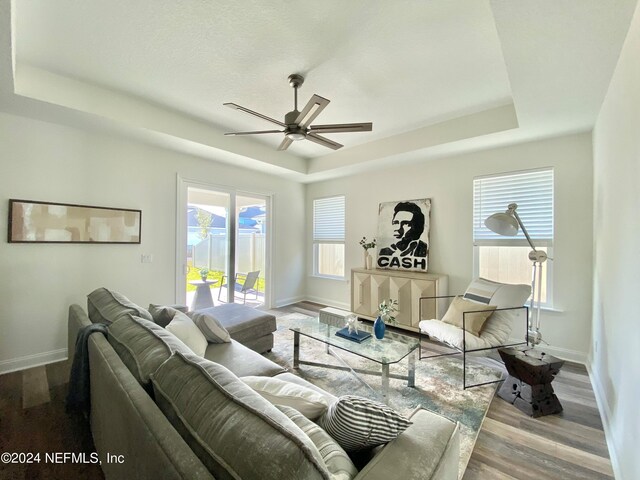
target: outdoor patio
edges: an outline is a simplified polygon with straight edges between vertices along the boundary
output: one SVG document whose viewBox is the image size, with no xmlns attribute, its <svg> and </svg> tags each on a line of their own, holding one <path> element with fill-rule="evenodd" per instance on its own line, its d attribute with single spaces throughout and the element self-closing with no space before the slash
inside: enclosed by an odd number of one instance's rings
<svg viewBox="0 0 640 480">
<path fill-rule="evenodd" d="M 246 305 L 253 308 L 256 308 L 264 305 L 264 292 L 258 292 L 256 300 L 256 294 L 252 293 L 247 294 L 246 301 Z M 210 289 L 214 306 L 220 305 L 226 303 L 224 300 L 226 297 L 226 287 L 222 287 L 222 292 L 220 296 L 222 300 L 218 300 L 218 296 L 221 288 L 214 285 Z M 186 304 L 191 308 L 196 291 L 193 291 L 187 291 L 186 298 Z M 236 293 L 235 298 L 235 303 L 243 304 L 243 295 Z"/>
</svg>

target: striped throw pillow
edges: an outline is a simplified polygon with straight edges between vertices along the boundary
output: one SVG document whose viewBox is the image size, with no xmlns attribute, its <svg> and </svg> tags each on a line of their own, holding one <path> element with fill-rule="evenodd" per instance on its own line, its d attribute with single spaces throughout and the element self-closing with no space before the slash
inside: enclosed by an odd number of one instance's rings
<svg viewBox="0 0 640 480">
<path fill-rule="evenodd" d="M 384 404 L 357 396 L 347 395 L 339 398 L 337 402 L 330 405 L 326 413 L 318 420 L 318 424 L 343 448 L 347 451 L 354 451 L 366 449 L 387 443 L 395 438 L 412 424 L 408 419 Z"/>
<path fill-rule="evenodd" d="M 213 316 L 207 313 L 201 313 L 195 312 L 190 316 L 195 324 L 205 336 L 208 342 L 213 343 L 229 343 L 231 340 L 229 332 L 226 329 L 220 322 L 220 321 Z"/>
</svg>

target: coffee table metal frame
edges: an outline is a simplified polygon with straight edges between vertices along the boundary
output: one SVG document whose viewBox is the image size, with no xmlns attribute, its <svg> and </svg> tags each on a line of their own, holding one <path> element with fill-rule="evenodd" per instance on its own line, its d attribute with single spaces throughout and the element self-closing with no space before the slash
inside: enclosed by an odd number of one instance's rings
<svg viewBox="0 0 640 480">
<path fill-rule="evenodd" d="M 384 402 L 388 404 L 389 378 L 407 380 L 408 387 L 415 387 L 415 368 L 416 352 L 419 347 L 418 339 L 397 333 L 387 332 L 385 339 L 377 340 L 374 336 L 359 343 L 334 335 L 339 328 L 321 323 L 289 328 L 294 334 L 293 368 L 298 369 L 300 365 L 304 365 L 348 371 L 359 381 L 377 395 L 381 396 Z M 326 344 L 326 352 L 336 358 L 343 365 L 336 365 L 309 361 L 300 359 L 300 335 Z M 371 370 L 351 367 L 338 353 L 336 349 L 345 351 L 380 364 L 381 370 Z M 390 374 L 390 365 L 402 361 L 406 357 L 408 362 L 408 375 Z M 381 376 L 381 392 L 377 391 L 358 374 Z M 362 330 L 372 333 L 371 328 L 366 325 Z M 371 342 L 379 342 L 372 345 Z"/>
</svg>

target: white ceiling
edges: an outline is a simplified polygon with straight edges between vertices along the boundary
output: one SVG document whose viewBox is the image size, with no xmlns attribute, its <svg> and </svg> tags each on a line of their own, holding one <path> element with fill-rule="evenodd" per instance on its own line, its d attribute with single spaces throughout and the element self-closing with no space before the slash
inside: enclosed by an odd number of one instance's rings
<svg viewBox="0 0 640 480">
<path fill-rule="evenodd" d="M 103 0 L 0 0 L 2 23 L 11 33 L 0 38 L 0 70 L 7 65 L 14 74 L 0 76 L 1 87 L 13 90 L 0 98 L 0 109 L 74 125 L 107 130 L 196 155 L 269 171 L 303 181 L 313 181 L 393 162 L 426 159 L 433 153 L 454 152 L 587 130 L 593 126 L 621 48 L 637 0 L 450 0 L 426 1 L 404 0 L 242 1 Z M 302 106 L 314 92 L 332 101 L 314 123 L 374 122 L 373 133 L 326 134 L 346 147 L 335 152 L 307 141 L 295 142 L 286 153 L 274 151 L 282 136 L 223 137 L 225 131 L 271 129 L 274 125 L 222 106 L 222 102 L 233 102 L 280 120 L 293 106 L 293 95 L 286 78 L 293 72 L 306 76 L 298 101 Z"/>
</svg>

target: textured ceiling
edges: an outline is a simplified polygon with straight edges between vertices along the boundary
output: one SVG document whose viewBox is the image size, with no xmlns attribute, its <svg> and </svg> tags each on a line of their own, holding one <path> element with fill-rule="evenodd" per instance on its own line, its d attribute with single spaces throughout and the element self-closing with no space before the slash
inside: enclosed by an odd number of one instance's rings
<svg viewBox="0 0 640 480">
<path fill-rule="evenodd" d="M 269 0 L 210 1 L 200 0 L 27 0 L 0 0 L 0 109 L 86 128 L 103 129 L 180 151 L 311 181 L 400 161 L 414 161 L 440 155 L 588 130 L 593 126 L 622 46 L 637 0 L 356 0 Z M 307 77 L 298 97 L 300 107 L 315 93 L 332 100 L 314 123 L 374 122 L 373 133 L 326 134 L 346 147 L 336 152 L 306 141 L 295 142 L 286 153 L 274 150 L 282 136 L 224 137 L 222 132 L 270 129 L 273 125 L 221 105 L 230 101 L 280 120 L 293 107 L 293 95 L 286 78 L 293 72 Z"/>
</svg>

